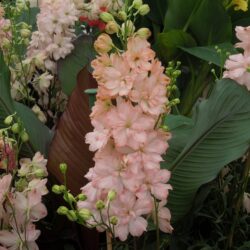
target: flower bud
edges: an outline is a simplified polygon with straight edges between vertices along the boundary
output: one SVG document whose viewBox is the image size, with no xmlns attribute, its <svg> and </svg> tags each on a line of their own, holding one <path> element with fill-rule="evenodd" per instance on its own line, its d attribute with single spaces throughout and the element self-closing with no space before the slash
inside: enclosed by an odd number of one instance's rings
<svg viewBox="0 0 250 250">
<path fill-rule="evenodd" d="M 134 34 L 135 28 L 135 27 L 132 21 L 131 20 L 127 20 L 126 22 L 122 24 L 121 30 L 123 35 L 132 36 Z"/>
<path fill-rule="evenodd" d="M 58 186 L 60 187 L 60 189 L 61 193 L 65 192 L 67 190 L 65 186 L 63 185 Z"/>
<path fill-rule="evenodd" d="M 22 38 L 29 38 L 31 34 L 31 31 L 28 29 L 21 29 L 20 32 Z"/>
<path fill-rule="evenodd" d="M 60 215 L 66 215 L 68 212 L 69 211 L 67 207 L 63 206 L 61 206 L 57 209 L 57 213 Z"/>
<path fill-rule="evenodd" d="M 37 178 L 41 178 L 45 177 L 45 173 L 44 170 L 40 169 L 37 169 L 37 171 L 36 169 L 34 173 Z"/>
<path fill-rule="evenodd" d="M 105 27 L 105 31 L 109 34 L 113 34 L 118 33 L 119 29 L 119 25 L 114 21 L 109 21 Z"/>
<path fill-rule="evenodd" d="M 28 182 L 27 182 L 26 178 L 20 178 L 19 180 L 15 182 L 15 187 L 18 192 L 23 192 L 24 189 L 28 186 Z"/>
<path fill-rule="evenodd" d="M 65 201 L 69 203 L 76 202 L 75 198 L 72 194 L 68 192 L 69 193 L 65 193 L 63 197 Z"/>
<path fill-rule="evenodd" d="M 27 132 L 26 131 L 22 131 L 20 136 L 23 143 L 27 142 L 28 140 L 29 142 L 29 136 Z"/>
<path fill-rule="evenodd" d="M 136 32 L 136 36 L 137 34 L 140 38 L 147 39 L 151 36 L 151 31 L 147 28 L 141 28 Z"/>
<path fill-rule="evenodd" d="M 105 204 L 102 200 L 98 200 L 96 203 L 96 208 L 99 210 L 101 210 L 105 208 Z"/>
<path fill-rule="evenodd" d="M 67 164 L 65 163 L 61 163 L 59 166 L 60 170 L 62 174 L 66 174 L 67 170 Z"/>
<path fill-rule="evenodd" d="M 52 188 L 52 192 L 56 194 L 61 194 L 62 192 L 59 185 L 53 185 Z"/>
<path fill-rule="evenodd" d="M 109 35 L 105 34 L 101 34 L 94 43 L 94 47 L 96 51 L 100 54 L 109 52 L 112 49 L 113 45 L 112 39 L 111 39 Z"/>
<path fill-rule="evenodd" d="M 85 201 L 87 198 L 88 197 L 84 194 L 79 194 L 77 197 L 78 200 L 81 201 Z"/>
<path fill-rule="evenodd" d="M 10 49 L 11 47 L 11 43 L 7 38 L 3 38 L 2 41 L 2 47 L 5 49 Z"/>
<path fill-rule="evenodd" d="M 106 23 L 110 21 L 114 21 L 114 18 L 110 13 L 106 12 L 102 12 L 100 15 L 100 19 L 104 22 Z"/>
<path fill-rule="evenodd" d="M 118 221 L 118 218 L 116 216 L 112 216 L 110 219 L 110 223 L 113 225 L 117 225 Z"/>
<path fill-rule="evenodd" d="M 4 124 L 8 126 L 9 125 L 13 122 L 13 118 L 10 114 L 10 116 L 6 117 L 4 121 Z"/>
<path fill-rule="evenodd" d="M 79 217 L 85 221 L 90 219 L 92 215 L 92 212 L 91 214 L 90 210 L 83 208 L 79 210 L 78 213 Z"/>
<path fill-rule="evenodd" d="M 107 195 L 108 200 L 113 201 L 116 197 L 117 194 L 116 191 L 112 190 L 111 189 L 108 193 L 108 197 Z"/>
<path fill-rule="evenodd" d="M 77 216 L 75 211 L 73 210 L 68 210 L 67 215 L 66 213 L 67 218 L 71 221 L 76 221 L 77 220 Z"/>
<path fill-rule="evenodd" d="M 14 123 L 11 128 L 12 132 L 16 134 L 19 133 L 20 129 L 20 127 L 18 123 Z"/>
<path fill-rule="evenodd" d="M 150 11 L 149 5 L 147 4 L 143 4 L 139 9 L 139 13 L 142 17 L 143 16 L 147 15 Z"/>
<path fill-rule="evenodd" d="M 135 9 L 139 9 L 143 4 L 142 0 L 134 0 L 132 5 Z"/>
<path fill-rule="evenodd" d="M 127 15 L 125 11 L 119 11 L 117 17 L 119 20 L 124 21 L 127 19 Z"/>
</svg>

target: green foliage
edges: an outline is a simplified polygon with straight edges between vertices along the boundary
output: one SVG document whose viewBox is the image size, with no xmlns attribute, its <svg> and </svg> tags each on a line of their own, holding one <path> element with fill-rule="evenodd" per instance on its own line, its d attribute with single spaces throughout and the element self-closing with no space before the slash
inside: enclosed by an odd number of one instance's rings
<svg viewBox="0 0 250 250">
<path fill-rule="evenodd" d="M 160 58 L 166 62 L 172 59 L 176 56 L 179 51 L 179 47 L 192 47 L 196 45 L 196 44 L 194 40 L 191 35 L 181 30 L 170 30 L 170 31 L 163 33 L 159 34 L 157 38 L 156 45 L 157 54 L 158 54 Z"/>
<path fill-rule="evenodd" d="M 75 87 L 77 82 L 77 76 L 81 69 L 82 70 L 94 57 L 95 53 L 93 47 L 93 41 L 92 37 L 88 36 L 80 36 L 75 40 L 74 45 L 75 47 L 71 54 L 66 57 L 66 58 L 59 61 L 58 64 L 58 74 L 61 85 L 63 90 L 65 94 L 70 95 Z"/>
<path fill-rule="evenodd" d="M 25 145 L 24 149 L 24 153 L 30 155 L 35 152 L 38 151 L 46 155 L 48 151 L 47 148 L 52 138 L 52 133 L 45 125 L 41 123 L 30 109 L 22 104 L 13 101 L 10 94 L 10 73 L 8 68 L 4 62 L 2 54 L 0 54 L 0 68 L 1 66 L 0 78 L 0 128 L 6 126 L 3 124 L 4 118 L 12 114 L 16 111 L 24 125 L 30 137 L 30 141 Z"/>
<path fill-rule="evenodd" d="M 229 52 L 230 54 L 234 54 L 238 52 L 236 50 L 231 43 L 222 43 L 224 44 L 219 44 L 217 45 L 220 50 L 221 48 L 221 53 L 217 53 L 219 52 L 215 49 L 215 46 L 195 47 L 189 48 L 181 47 L 182 50 L 194 56 L 210 63 L 212 63 L 218 66 L 223 68 L 224 66 L 225 61 L 227 57 L 226 53 Z"/>
<path fill-rule="evenodd" d="M 172 29 L 183 29 L 183 31 L 189 31 L 192 33 L 199 45 L 207 45 L 226 42 L 230 41 L 232 33 L 232 26 L 230 18 L 223 6 L 221 1 L 213 0 L 189 0 L 185 1 L 179 0 L 168 0 L 168 8 L 165 19 L 165 26 L 164 31 L 168 31 Z"/>
<path fill-rule="evenodd" d="M 173 221 L 176 222 L 182 218 L 189 210 L 195 195 L 201 185 L 214 179 L 222 168 L 222 167 L 241 156 L 246 151 L 249 146 L 250 140 L 250 94 L 245 88 L 228 79 L 223 79 L 216 84 L 209 98 L 200 102 L 195 108 L 192 119 L 175 116 L 171 116 L 165 121 L 166 125 L 170 124 L 169 119 L 175 127 L 172 131 L 173 138 L 170 142 L 170 147 L 165 157 L 165 161 L 162 165 L 163 168 L 171 169 L 172 173 L 171 183 L 174 189 L 170 194 L 168 206 L 170 207 L 173 217 Z"/>
</svg>

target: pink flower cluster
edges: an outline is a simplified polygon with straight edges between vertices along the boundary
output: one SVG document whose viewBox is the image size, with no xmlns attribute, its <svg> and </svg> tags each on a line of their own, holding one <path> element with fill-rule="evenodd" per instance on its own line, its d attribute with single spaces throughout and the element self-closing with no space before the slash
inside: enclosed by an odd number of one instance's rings
<svg viewBox="0 0 250 250">
<path fill-rule="evenodd" d="M 0 47 L 3 51 L 4 52 L 8 49 L 5 47 L 6 43 L 10 43 L 11 39 L 12 39 L 12 35 L 10 31 L 10 26 L 11 24 L 9 19 L 6 19 L 2 16 L 0 16 Z"/>
<path fill-rule="evenodd" d="M 34 57 L 40 54 L 44 55 L 45 64 L 46 68 L 52 71 L 56 67 L 54 62 L 61 58 L 63 58 L 67 55 L 72 51 L 74 47 L 71 40 L 75 37 L 74 30 L 74 25 L 78 18 L 78 11 L 73 1 L 71 0 L 63 0 L 63 4 L 61 0 L 42 0 L 40 6 L 40 12 L 37 17 L 37 23 L 38 31 L 33 32 L 32 37 L 28 51 L 28 57 Z"/>
<path fill-rule="evenodd" d="M 241 48 L 245 51 L 243 53 L 235 54 L 228 57 L 230 58 L 226 61 L 225 66 L 226 70 L 224 73 L 223 77 L 225 78 L 229 78 L 234 80 L 241 85 L 245 85 L 248 90 L 250 90 L 250 26 L 246 27 L 237 26 L 235 30 L 236 30 L 236 35 L 240 42 L 236 44 L 236 48 Z"/>
<path fill-rule="evenodd" d="M 91 120 L 95 130 L 86 135 L 86 141 L 90 146 L 91 151 L 97 151 L 94 158 L 95 166 L 91 168 L 85 177 L 90 181 L 81 191 L 88 196 L 87 200 L 78 202 L 78 208 L 89 208 L 96 219 L 87 222 L 93 224 L 101 221 L 101 216 L 95 205 L 98 200 L 107 201 L 107 193 L 112 189 L 117 194 L 116 199 L 109 204 L 102 212 L 103 220 L 108 224 L 110 217 L 115 216 L 119 221 L 114 227 L 114 234 L 123 241 L 127 239 L 129 233 L 134 236 L 140 236 L 147 228 L 147 221 L 145 217 L 154 213 L 154 202 L 157 201 L 158 207 L 158 218 L 160 229 L 165 232 L 172 232 L 170 221 L 171 216 L 169 210 L 165 207 L 171 185 L 167 184 L 170 178 L 170 171 L 160 169 L 161 155 L 165 153 L 168 147 L 169 133 L 165 132 L 157 126 L 159 117 L 166 112 L 167 96 L 167 86 L 170 80 L 164 73 L 164 69 L 159 61 L 155 58 L 155 54 L 146 40 L 138 37 L 132 37 L 128 39 L 127 49 L 123 54 L 114 53 L 110 55 L 103 53 L 92 62 L 94 76 L 98 83 L 97 99 L 91 115 Z"/>
<path fill-rule="evenodd" d="M 20 159 L 20 169 L 17 170 L 17 175 L 9 173 L 0 177 L 0 219 L 1 223 L 0 232 L 0 249 L 5 250 L 9 249 L 14 250 L 22 249 L 37 250 L 38 246 L 35 242 L 40 235 L 40 231 L 36 229 L 35 222 L 45 217 L 47 214 L 46 208 L 42 202 L 42 198 L 48 191 L 46 187 L 47 178 L 43 178 L 48 175 L 46 168 L 47 161 L 38 151 L 32 159 Z"/>
</svg>

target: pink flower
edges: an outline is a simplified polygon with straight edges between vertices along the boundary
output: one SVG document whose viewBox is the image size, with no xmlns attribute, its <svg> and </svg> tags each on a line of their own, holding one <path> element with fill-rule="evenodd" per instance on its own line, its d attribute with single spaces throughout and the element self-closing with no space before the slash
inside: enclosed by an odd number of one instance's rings
<svg viewBox="0 0 250 250">
<path fill-rule="evenodd" d="M 24 244 L 24 241 L 27 245 L 28 249 L 33 250 L 40 250 L 35 242 L 39 236 L 40 235 L 40 231 L 35 229 L 34 225 L 28 225 L 26 229 L 25 230 L 26 233 L 14 230 L 11 232 L 10 232 L 6 230 L 1 230 L 0 233 L 0 244 L 1 244 L 6 247 L 10 250 L 16 250 L 23 249 L 26 247 L 22 244 Z"/>
<path fill-rule="evenodd" d="M 147 135 L 144 131 L 153 129 L 155 121 L 152 117 L 147 116 L 143 114 L 141 109 L 137 106 L 134 107 L 130 102 L 122 101 L 117 101 L 117 108 L 111 110 L 107 118 L 112 129 L 113 129 L 112 133 L 115 141 L 115 143 L 118 147 L 122 147 L 128 145 L 129 141 L 132 141 L 136 145 L 142 141 L 146 140 Z"/>
<path fill-rule="evenodd" d="M 3 176 L 0 180 L 0 203 L 2 204 L 6 194 L 7 193 L 10 191 L 10 187 L 12 179 L 12 175 L 10 174 Z"/>
<path fill-rule="evenodd" d="M 127 50 L 124 55 L 127 61 L 131 68 L 136 70 L 137 71 L 148 71 L 151 69 L 151 65 L 150 61 L 154 59 L 155 55 L 155 52 L 150 48 L 150 44 L 148 43 L 146 39 L 143 39 L 137 36 L 129 38 L 127 46 Z"/>
<path fill-rule="evenodd" d="M 123 58 L 123 57 L 117 54 L 111 54 L 110 58 L 111 60 L 111 66 L 104 68 L 103 73 L 102 80 L 99 85 L 102 85 L 107 89 L 109 93 L 112 97 L 117 95 L 124 96 L 128 95 L 129 92 L 132 88 L 134 81 L 134 77 L 131 72 L 130 68 L 128 64 Z"/>
<path fill-rule="evenodd" d="M 244 49 L 244 53 L 245 55 L 250 56 L 250 26 L 246 27 L 236 26 L 235 31 L 236 31 L 236 35 L 237 37 L 241 42 L 236 43 L 236 47 L 242 48 Z"/>
<path fill-rule="evenodd" d="M 152 203 L 145 200 L 137 200 L 134 194 L 128 191 L 125 191 L 119 195 L 119 199 L 112 205 L 112 211 L 118 218 L 118 224 L 115 228 L 115 232 L 116 236 L 120 238 L 120 240 L 125 241 L 129 233 L 133 236 L 140 237 L 145 230 L 146 232 L 147 225 L 147 221 L 141 216 L 152 212 Z"/>
<path fill-rule="evenodd" d="M 250 89 L 250 71 L 249 73 L 250 67 L 250 56 L 248 56 L 241 54 L 230 55 L 229 58 L 225 64 L 226 71 L 224 71 L 223 78 L 229 78 L 234 80 L 240 84 L 241 85 L 245 85 L 249 91 Z"/>
<path fill-rule="evenodd" d="M 166 207 L 163 206 L 159 208 L 158 212 L 158 216 L 159 226 L 160 230 L 166 233 L 172 233 L 173 229 L 173 228 L 170 223 L 171 217 L 171 215 L 169 209 Z"/>
</svg>

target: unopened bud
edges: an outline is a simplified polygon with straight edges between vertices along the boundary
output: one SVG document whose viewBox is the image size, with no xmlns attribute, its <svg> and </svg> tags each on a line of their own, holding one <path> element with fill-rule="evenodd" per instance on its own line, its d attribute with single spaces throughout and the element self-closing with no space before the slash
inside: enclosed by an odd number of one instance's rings
<svg viewBox="0 0 250 250">
<path fill-rule="evenodd" d="M 128 20 L 124 23 L 123 23 L 121 28 L 122 34 L 126 34 L 128 36 L 132 36 L 134 34 L 135 28 L 134 23 L 130 20 Z"/>
<path fill-rule="evenodd" d="M 11 116 L 9 116 L 5 118 L 4 123 L 4 124 L 8 126 L 9 125 L 13 122 L 13 117 Z"/>
<path fill-rule="evenodd" d="M 146 15 L 150 12 L 150 8 L 148 4 L 143 4 L 139 9 L 139 13 L 141 16 L 145 16 Z"/>
<path fill-rule="evenodd" d="M 61 206 L 57 209 L 57 213 L 60 215 L 66 215 L 68 212 L 69 211 L 67 207 L 63 206 Z"/>
<path fill-rule="evenodd" d="M 45 174 L 44 170 L 40 169 L 37 169 L 34 173 L 37 178 L 41 178 L 45 176 Z"/>
<path fill-rule="evenodd" d="M 96 51 L 100 54 L 109 52 L 113 47 L 113 43 L 111 38 L 108 34 L 104 34 L 104 33 L 100 35 L 94 43 L 94 47 Z"/>
<path fill-rule="evenodd" d="M 20 127 L 18 123 L 14 123 L 11 128 L 12 132 L 16 134 L 19 133 Z"/>
<path fill-rule="evenodd" d="M 53 185 L 52 188 L 52 192 L 56 194 L 61 194 L 62 193 L 59 185 Z"/>
<path fill-rule="evenodd" d="M 79 194 L 77 197 L 78 200 L 81 201 L 85 201 L 87 198 L 88 197 L 84 194 Z"/>
<path fill-rule="evenodd" d="M 168 132 L 169 130 L 168 126 L 164 125 L 162 125 L 161 128 L 163 131 Z"/>
<path fill-rule="evenodd" d="M 114 18 L 110 13 L 106 12 L 102 12 L 100 15 L 100 19 L 106 23 L 110 21 L 114 21 Z"/>
<path fill-rule="evenodd" d="M 127 15 L 125 11 L 119 11 L 117 17 L 119 20 L 124 21 L 127 19 Z"/>
<path fill-rule="evenodd" d="M 77 220 L 77 216 L 75 211 L 73 210 L 68 210 L 67 215 L 66 213 L 67 218 L 71 221 L 76 221 Z"/>
<path fill-rule="evenodd" d="M 11 43 L 7 38 L 3 38 L 2 41 L 2 45 L 4 49 L 10 49 L 11 47 Z"/>
<path fill-rule="evenodd" d="M 105 31 L 109 34 L 113 34 L 118 33 L 119 29 L 119 25 L 114 21 L 109 21 L 105 27 Z"/>
<path fill-rule="evenodd" d="M 110 223 L 113 225 L 117 225 L 118 221 L 118 218 L 116 216 L 112 216 L 110 219 Z"/>
<path fill-rule="evenodd" d="M 60 189 L 61 193 L 65 192 L 67 190 L 65 186 L 63 185 L 58 186 L 60 187 Z"/>
<path fill-rule="evenodd" d="M 65 163 L 61 163 L 59 166 L 60 170 L 62 174 L 66 174 L 67 170 L 67 164 Z"/>
<path fill-rule="evenodd" d="M 70 193 L 65 193 L 63 197 L 65 201 L 69 203 L 76 202 L 75 197 Z"/>
<path fill-rule="evenodd" d="M 142 0 L 134 0 L 132 5 L 134 5 L 132 6 L 136 9 L 139 9 L 143 4 Z"/>
<path fill-rule="evenodd" d="M 25 38 L 29 38 L 31 34 L 31 31 L 28 29 L 21 29 L 20 31 L 21 37 Z"/>
<path fill-rule="evenodd" d="M 147 39 L 151 36 L 151 31 L 147 28 L 141 28 L 136 32 L 136 36 L 137 34 L 140 38 Z"/>
<path fill-rule="evenodd" d="M 90 219 L 92 215 L 90 211 L 90 210 L 83 208 L 79 210 L 78 213 L 79 217 L 85 221 Z"/>
<path fill-rule="evenodd" d="M 99 210 L 101 210 L 105 208 L 105 204 L 102 200 L 98 200 L 96 203 L 96 208 Z"/>
<path fill-rule="evenodd" d="M 117 194 L 116 191 L 112 190 L 111 189 L 108 193 L 108 197 L 107 195 L 108 200 L 113 201 L 116 197 Z"/>
<path fill-rule="evenodd" d="M 25 131 L 23 131 L 20 136 L 21 139 L 24 144 L 26 142 L 29 141 L 29 136 L 27 132 Z"/>
</svg>

